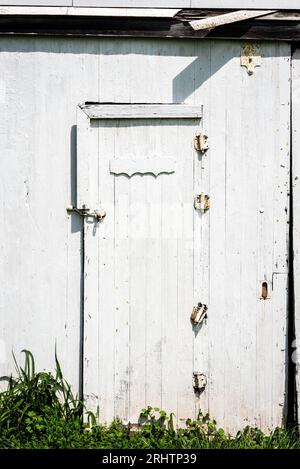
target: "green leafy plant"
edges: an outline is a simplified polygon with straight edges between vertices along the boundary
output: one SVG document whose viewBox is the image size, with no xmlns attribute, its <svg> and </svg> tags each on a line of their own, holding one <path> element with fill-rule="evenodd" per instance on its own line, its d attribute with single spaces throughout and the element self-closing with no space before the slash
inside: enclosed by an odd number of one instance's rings
<svg viewBox="0 0 300 469">
<path fill-rule="evenodd" d="M 118 419 L 107 425 L 97 424 L 98 416 L 85 409 L 83 404 L 72 391 L 64 377 L 55 352 L 55 373 L 36 372 L 34 358 L 30 351 L 24 349 L 25 362 L 22 368 L 14 358 L 17 377 L 1 377 L 1 381 L 7 382 L 7 389 L 0 393 L 0 448 L 90 448 L 121 449 L 165 449 L 246 448 L 300 448 L 300 442 L 297 429 L 278 428 L 269 435 L 265 435 L 260 429 L 248 427 L 242 430 L 233 438 L 217 426 L 216 422 L 200 412 L 196 420 L 188 419 L 184 428 L 176 428 L 175 421 L 176 416 L 172 413 L 168 415 L 164 410 L 149 406 L 141 411 L 138 425 L 124 424 Z"/>
<path fill-rule="evenodd" d="M 83 404 L 73 394 L 70 386 L 63 377 L 58 359 L 55 352 L 56 372 L 54 376 L 50 373 L 42 372 L 35 373 L 35 365 L 34 358 L 31 352 L 27 350 L 23 350 L 25 357 L 25 363 L 24 368 L 18 365 L 14 355 L 13 356 L 16 365 L 17 377 L 2 377 L 0 381 L 7 381 L 8 385 L 7 390 L 0 394 L 0 429 L 6 428 L 9 432 L 20 431 L 33 433 L 33 428 L 37 431 L 43 431 L 46 427 L 44 421 L 50 414 L 54 415 L 58 418 L 63 418 L 67 421 L 74 418 L 82 420 Z"/>
</svg>

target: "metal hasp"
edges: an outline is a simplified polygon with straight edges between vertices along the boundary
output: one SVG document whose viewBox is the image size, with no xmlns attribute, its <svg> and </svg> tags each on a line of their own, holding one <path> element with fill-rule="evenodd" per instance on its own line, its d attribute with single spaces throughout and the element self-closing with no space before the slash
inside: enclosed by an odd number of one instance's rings
<svg viewBox="0 0 300 469">
<path fill-rule="evenodd" d="M 202 132 L 200 130 L 196 135 L 194 139 L 194 146 L 195 150 L 200 152 L 203 154 L 209 149 L 208 140 L 208 135 Z"/>
<path fill-rule="evenodd" d="M 210 197 L 202 192 L 202 193 L 199 194 L 195 196 L 194 201 L 194 208 L 203 212 L 204 212 L 210 209 Z"/>
<path fill-rule="evenodd" d="M 204 320 L 207 316 L 207 305 L 203 304 L 200 301 L 197 306 L 193 308 L 192 313 L 190 318 L 194 325 L 200 325 Z"/>
<path fill-rule="evenodd" d="M 202 393 L 207 385 L 207 378 L 205 374 L 200 372 L 193 372 L 193 386 L 195 394 L 199 395 L 200 394 Z"/>
<path fill-rule="evenodd" d="M 259 47 L 257 44 L 248 42 L 242 45 L 241 58 L 241 66 L 247 68 L 248 75 L 253 75 L 255 67 L 257 67 L 261 66 L 261 55 Z"/>
<path fill-rule="evenodd" d="M 91 210 L 85 206 L 81 207 L 83 208 L 78 208 L 74 206 L 70 205 L 65 209 L 69 212 L 74 212 L 84 217 L 90 217 L 95 218 L 98 223 L 106 217 L 106 211 L 103 209 L 99 209 Z"/>
</svg>

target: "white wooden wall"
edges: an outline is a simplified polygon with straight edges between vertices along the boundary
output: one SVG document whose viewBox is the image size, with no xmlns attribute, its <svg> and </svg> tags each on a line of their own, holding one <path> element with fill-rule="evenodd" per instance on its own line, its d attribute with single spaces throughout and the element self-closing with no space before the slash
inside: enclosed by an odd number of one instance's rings
<svg viewBox="0 0 300 469">
<path fill-rule="evenodd" d="M 22 38 L 0 38 L 0 89 L 1 111 L 0 115 L 1 173 L 0 189 L 2 226 L 0 231 L 1 261 L 0 268 L 1 288 L 0 299 L 1 321 L 0 376 L 14 370 L 11 354 L 13 348 L 18 358 L 21 349 L 28 348 L 35 354 L 38 368 L 52 369 L 54 362 L 55 341 L 66 376 L 77 389 L 79 372 L 80 292 L 81 263 L 80 255 L 81 222 L 77 217 L 68 218 L 65 207 L 74 200 L 76 191 L 76 128 L 76 105 L 85 97 L 94 100 L 98 99 L 99 43 L 92 41 Z"/>
<path fill-rule="evenodd" d="M 74 152 L 76 113 L 77 103 L 85 101 L 147 102 L 184 102 L 203 106 L 205 127 L 209 135 L 214 158 L 204 157 L 200 183 L 206 193 L 214 194 L 214 225 L 199 221 L 201 252 L 197 274 L 202 280 L 198 287 L 197 298 L 209 305 L 212 313 L 209 325 L 194 340 L 194 367 L 207 372 L 216 386 L 202 395 L 199 404 L 204 411 L 209 409 L 220 424 L 233 431 L 249 423 L 265 427 L 280 424 L 284 405 L 286 295 L 286 221 L 289 136 L 289 84 L 290 48 L 288 44 L 262 43 L 262 64 L 250 78 L 240 64 L 241 43 L 229 41 L 151 40 L 123 39 L 0 38 L 1 156 L 1 214 L 3 222 L 0 242 L 2 258 L 0 280 L 2 285 L 0 301 L 2 332 L 0 374 L 7 373 L 12 367 L 10 352 L 13 347 L 16 352 L 25 347 L 31 349 L 37 358 L 39 366 L 49 368 L 53 363 L 55 340 L 58 345 L 58 353 L 68 377 L 74 385 L 78 385 L 80 309 L 80 222 L 74 215 L 68 216 L 64 208 L 74 199 L 75 185 Z M 258 317 L 246 308 L 251 294 L 257 299 L 256 285 L 248 289 L 247 268 L 254 269 L 258 281 L 261 275 L 273 276 L 281 296 L 271 300 L 277 305 L 275 311 L 266 303 L 263 315 Z M 269 187 L 269 198 L 263 200 L 267 214 L 262 216 L 260 228 L 265 234 L 258 252 L 252 242 L 251 225 L 248 221 L 246 199 L 241 199 L 247 186 L 248 203 L 253 195 L 257 209 L 259 202 L 256 177 L 260 188 Z M 231 189 L 225 207 L 224 195 L 217 187 L 225 187 L 228 178 Z M 246 267 L 243 257 L 249 243 L 253 248 L 253 255 Z M 232 285 L 233 268 L 242 270 L 238 285 Z M 246 228 L 243 233 L 233 230 L 237 217 Z M 262 364 L 265 356 L 269 364 L 273 353 L 275 357 L 266 374 Z M 253 173 L 242 162 L 243 153 L 253 164 Z M 234 151 L 235 157 L 231 166 L 226 163 L 226 154 Z M 246 334 L 250 348 L 240 346 Z M 273 200 L 273 183 L 280 188 Z M 223 240 L 225 217 L 228 237 Z M 209 262 L 214 262 L 214 273 L 210 272 Z M 209 283 L 213 274 L 216 283 Z M 262 415 L 257 411 L 262 408 L 266 410 Z M 230 360 L 235 356 L 234 368 Z"/>
</svg>

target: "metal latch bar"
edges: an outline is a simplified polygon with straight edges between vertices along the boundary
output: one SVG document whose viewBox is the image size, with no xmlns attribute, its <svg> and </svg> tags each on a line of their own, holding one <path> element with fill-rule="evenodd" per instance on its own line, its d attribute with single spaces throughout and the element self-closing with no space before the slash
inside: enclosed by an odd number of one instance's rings
<svg viewBox="0 0 300 469">
<path fill-rule="evenodd" d="M 78 214 L 83 217 L 91 217 L 95 218 L 98 222 L 102 220 L 106 217 L 106 212 L 103 208 L 92 210 L 84 206 L 82 208 L 78 208 L 72 205 L 70 205 L 65 209 L 69 212 L 73 212 Z"/>
</svg>

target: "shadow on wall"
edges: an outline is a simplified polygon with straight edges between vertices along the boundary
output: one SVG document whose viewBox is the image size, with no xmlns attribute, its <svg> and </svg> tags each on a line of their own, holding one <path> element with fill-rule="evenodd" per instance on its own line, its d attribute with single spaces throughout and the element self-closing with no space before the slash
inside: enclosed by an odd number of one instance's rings
<svg viewBox="0 0 300 469">
<path fill-rule="evenodd" d="M 80 288 L 80 310 L 79 355 L 78 361 L 79 363 L 79 398 L 83 400 L 83 363 L 84 359 L 83 352 L 84 312 L 84 231 L 83 218 L 74 213 L 70 216 L 71 226 L 71 233 L 81 232 L 80 241 L 81 263 Z M 71 128 L 70 137 L 70 183 L 71 205 L 77 206 L 77 126 L 73 125 Z"/>
<path fill-rule="evenodd" d="M 240 56 L 240 41 L 227 40 L 223 41 L 161 38 L 96 38 L 64 37 L 57 38 L 33 37 L 28 37 L 21 39 L 16 37 L 0 39 L 1 51 L 20 54 L 33 53 L 49 53 L 52 59 L 58 54 L 90 56 L 94 55 L 96 61 L 100 56 L 113 57 L 123 57 L 122 64 L 124 73 L 117 74 L 111 77 L 111 87 L 106 88 L 104 92 L 105 96 L 98 97 L 103 101 L 116 101 L 111 93 L 114 88 L 114 83 L 122 82 L 122 87 L 126 96 L 128 88 L 133 88 L 133 78 L 140 79 L 138 67 L 131 67 L 131 61 L 136 64 L 137 56 L 151 57 L 156 56 L 159 62 L 141 60 L 141 66 L 149 68 L 149 79 L 155 79 L 154 86 L 160 87 L 158 71 L 165 74 L 170 72 L 170 86 L 172 86 L 172 98 L 174 103 L 184 102 L 191 94 L 216 73 L 228 62 Z M 169 57 L 173 61 L 178 59 L 178 64 L 182 64 L 183 57 L 194 59 L 172 79 L 172 68 L 160 69 L 159 57 Z M 282 50 L 273 43 L 262 47 L 264 57 L 278 56 Z M 95 81 L 101 81 L 101 67 L 103 76 L 111 71 L 112 61 L 105 58 L 99 65 L 99 76 Z M 82 102 L 90 100 L 92 96 L 84 96 L 84 90 Z M 128 56 L 128 66 L 124 66 L 124 56 Z M 148 101 L 148 93 L 146 93 L 142 102 Z M 73 79 L 76 80 L 76 73 Z"/>
<path fill-rule="evenodd" d="M 73 125 L 71 128 L 70 137 L 70 185 L 71 185 L 70 189 L 71 199 L 70 204 L 76 207 L 77 205 L 77 126 Z M 82 231 L 83 227 L 83 222 L 81 217 L 76 214 L 72 214 L 70 218 L 71 218 L 71 232 L 74 233 L 80 231 Z"/>
</svg>

